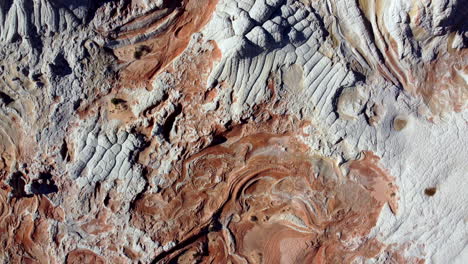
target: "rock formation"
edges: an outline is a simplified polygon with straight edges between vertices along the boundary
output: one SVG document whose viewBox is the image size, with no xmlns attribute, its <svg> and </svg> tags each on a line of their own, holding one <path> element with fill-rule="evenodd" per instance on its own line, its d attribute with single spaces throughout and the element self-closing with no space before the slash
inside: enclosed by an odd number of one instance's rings
<svg viewBox="0 0 468 264">
<path fill-rule="evenodd" d="M 468 154 L 468 30 L 466 0 L 385 1 L 373 0 L 115 0 L 99 1 L 71 0 L 9 0 L 0 2 L 0 263 L 465 263 L 468 259 L 467 164 Z"/>
</svg>

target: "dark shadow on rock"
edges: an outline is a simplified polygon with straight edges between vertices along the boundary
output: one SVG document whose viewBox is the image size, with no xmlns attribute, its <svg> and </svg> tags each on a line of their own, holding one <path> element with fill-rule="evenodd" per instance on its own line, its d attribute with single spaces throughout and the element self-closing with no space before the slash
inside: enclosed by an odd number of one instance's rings
<svg viewBox="0 0 468 264">
<path fill-rule="evenodd" d="M 39 175 L 39 179 L 33 180 L 33 181 L 31 185 L 31 192 L 34 194 L 42 194 L 44 195 L 58 192 L 58 188 L 55 184 L 50 173 L 44 172 Z"/>
<path fill-rule="evenodd" d="M 68 62 L 65 58 L 63 54 L 59 53 L 61 54 L 58 54 L 53 63 L 54 64 L 50 64 L 50 66 L 51 70 L 54 75 L 62 77 L 68 75 L 72 73 L 72 69 L 70 67 Z"/>
</svg>

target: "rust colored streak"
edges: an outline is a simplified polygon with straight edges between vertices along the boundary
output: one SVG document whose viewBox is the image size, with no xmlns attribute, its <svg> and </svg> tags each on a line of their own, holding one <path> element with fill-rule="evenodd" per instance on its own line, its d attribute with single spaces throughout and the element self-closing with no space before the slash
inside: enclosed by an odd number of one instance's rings
<svg viewBox="0 0 468 264">
<path fill-rule="evenodd" d="M 468 86 L 466 79 L 468 72 L 468 51 L 467 47 L 453 48 L 453 40 L 456 32 L 446 32 L 446 42 L 437 45 L 434 56 L 426 58 L 419 53 L 423 50 L 429 50 L 434 49 L 428 44 L 438 40 L 438 36 L 425 29 L 422 19 L 428 16 L 430 2 L 413 1 L 411 10 L 408 14 L 410 21 L 409 26 L 412 33 L 405 36 L 406 40 L 398 40 L 394 33 L 385 26 L 384 12 L 385 2 L 377 0 L 372 6 L 368 0 L 359 0 L 358 5 L 370 21 L 373 33 L 382 38 L 382 44 L 376 43 L 383 57 L 383 63 L 379 60 L 375 60 L 367 56 L 367 61 L 371 62 L 380 75 L 393 84 L 398 85 L 413 95 L 421 97 L 428 109 L 425 113 L 429 119 L 447 112 L 460 112 L 466 109 L 468 100 Z M 361 44 L 348 36 L 347 39 L 357 50 Z M 402 56 L 401 51 L 403 47 L 411 52 Z M 414 47 L 409 47 L 404 43 L 413 43 Z M 374 20 L 369 18 L 371 13 L 375 16 Z M 370 7 L 374 6 L 375 10 L 371 12 Z M 418 48 L 420 51 L 415 52 Z"/>
<path fill-rule="evenodd" d="M 68 254 L 66 263 L 69 264 L 78 264 L 87 263 L 104 264 L 106 263 L 105 259 L 93 252 L 89 250 L 85 249 L 77 249 L 75 250 L 74 250 Z"/>
<path fill-rule="evenodd" d="M 395 41 L 396 40 L 390 39 L 389 41 L 390 43 L 389 48 L 385 50 L 383 54 L 385 55 L 386 61 L 386 65 L 387 65 L 389 69 L 393 74 L 405 88 L 408 88 L 408 79 L 404 71 L 399 64 L 399 60 L 395 57 L 397 57 L 397 45 Z M 388 81 L 393 82 L 392 78 L 388 78 L 388 75 L 383 71 L 381 71 L 382 74 Z M 380 70 L 383 67 L 379 67 Z"/>
<path fill-rule="evenodd" d="M 359 183 L 367 189 L 372 191 L 375 199 L 381 202 L 388 202 L 391 210 L 396 213 L 398 209 L 398 206 L 396 197 L 397 187 L 393 184 L 394 178 L 388 174 L 385 170 L 381 168 L 377 165 L 380 159 L 380 158 L 371 152 L 367 151 L 368 152 L 364 152 L 364 157 L 362 160 L 352 161 L 349 166 L 351 170 L 350 175 L 358 179 Z M 356 173 L 358 175 L 353 175 Z"/>
<path fill-rule="evenodd" d="M 55 255 L 51 248 L 53 239 L 50 235 L 50 227 L 49 220 L 64 221 L 64 211 L 59 207 L 53 206 L 51 202 L 44 196 L 23 197 L 8 198 L 9 193 L 13 190 L 7 185 L 0 181 L 0 244 L 5 249 L 1 254 L 7 256 L 12 263 L 56 263 L 54 256 Z"/>
<path fill-rule="evenodd" d="M 431 64 L 425 65 L 423 79 L 420 80 L 420 85 L 416 86 L 417 93 L 421 95 L 433 114 L 436 115 L 448 111 L 452 111 L 459 112 L 466 109 L 466 103 L 468 100 L 468 85 L 465 79 L 468 74 L 468 49 L 464 49 L 441 55 Z"/>
<path fill-rule="evenodd" d="M 391 41 L 392 45 L 390 45 L 391 49 L 385 52 L 386 58 L 390 68 L 394 75 L 398 78 L 404 89 L 413 94 L 421 96 L 433 115 L 439 115 L 443 113 L 452 111 L 459 112 L 465 109 L 468 98 L 468 86 L 465 79 L 468 74 L 468 49 L 441 51 L 439 55 L 431 62 L 423 65 L 414 65 L 406 76 L 402 68 L 404 67 L 397 62 L 394 55 L 397 49 L 394 41 Z"/>
<path fill-rule="evenodd" d="M 90 234 L 96 235 L 102 233 L 108 232 L 114 229 L 114 225 L 107 224 L 108 212 L 109 211 L 101 211 L 96 218 L 81 226 L 83 230 Z"/>
<path fill-rule="evenodd" d="M 395 189 L 391 178 L 378 164 L 378 158 L 370 152 L 365 153 L 365 158 L 345 165 L 350 173 L 344 176 L 334 161 L 323 157 L 306 155 L 304 145 L 288 133 L 271 134 L 262 132 L 262 124 L 256 129 L 248 130 L 241 127 L 228 135 L 226 143 L 208 148 L 186 160 L 180 173 L 172 173 L 175 180 L 170 188 L 156 194 L 148 194 L 137 201 L 132 219 L 133 225 L 148 232 L 155 239 L 164 243 L 179 241 L 178 247 L 158 257 L 164 263 L 171 261 L 186 263 L 195 260 L 207 263 L 215 261 L 219 263 L 320 263 L 349 263 L 357 257 L 374 257 L 384 248 L 379 242 L 365 238 L 376 223 L 382 207 L 388 202 L 396 211 Z M 276 131 L 270 124 L 270 131 Z M 269 125 L 263 125 L 265 130 Z"/>
<path fill-rule="evenodd" d="M 102 33 L 110 36 L 110 42 L 120 42 L 124 43 L 113 48 L 114 53 L 124 67 L 121 73 L 121 80 L 130 83 L 137 83 L 150 80 L 185 50 L 190 40 L 191 35 L 199 31 L 208 21 L 215 8 L 217 1 L 205 0 L 198 1 L 192 0 L 190 1 L 182 1 L 181 6 L 169 6 L 171 1 L 168 1 L 166 8 L 154 10 L 151 12 L 138 17 L 110 32 Z M 153 36 L 141 41 L 139 39 L 146 37 L 149 34 Z"/>
</svg>

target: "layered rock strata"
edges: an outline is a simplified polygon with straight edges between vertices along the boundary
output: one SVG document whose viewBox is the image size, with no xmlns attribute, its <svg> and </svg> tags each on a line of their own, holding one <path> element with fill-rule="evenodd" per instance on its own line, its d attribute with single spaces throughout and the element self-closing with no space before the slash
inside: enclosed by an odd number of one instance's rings
<svg viewBox="0 0 468 264">
<path fill-rule="evenodd" d="M 465 263 L 468 255 L 467 201 L 468 93 L 467 12 L 463 0 L 406 1 L 348 0 L 337 1 L 281 0 L 241 0 L 195 1 L 137 0 L 127 1 L 12 0 L 0 2 L 0 263 Z"/>
</svg>

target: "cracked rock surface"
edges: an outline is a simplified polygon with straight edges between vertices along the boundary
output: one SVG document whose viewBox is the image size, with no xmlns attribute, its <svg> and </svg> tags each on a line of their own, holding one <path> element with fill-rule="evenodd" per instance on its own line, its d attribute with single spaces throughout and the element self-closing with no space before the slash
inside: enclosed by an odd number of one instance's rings
<svg viewBox="0 0 468 264">
<path fill-rule="evenodd" d="M 466 0 L 383 1 L 375 0 L 55 0 L 9 0 L 0 2 L 0 263 L 386 263 L 468 263 L 468 30 Z"/>
</svg>

